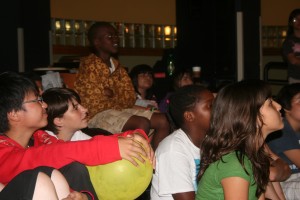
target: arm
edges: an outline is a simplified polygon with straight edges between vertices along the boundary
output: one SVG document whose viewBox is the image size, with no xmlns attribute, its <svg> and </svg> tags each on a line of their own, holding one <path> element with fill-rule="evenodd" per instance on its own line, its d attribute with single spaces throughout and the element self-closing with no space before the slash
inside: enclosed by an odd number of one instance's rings
<svg viewBox="0 0 300 200">
<path fill-rule="evenodd" d="M 300 149 L 292 149 L 290 150 L 284 151 L 284 153 L 289 159 L 290 160 L 298 167 L 296 168 L 300 168 Z"/>
<path fill-rule="evenodd" d="M 271 158 L 272 159 L 270 165 L 270 173 L 269 177 L 270 181 L 278 181 L 280 182 L 286 180 L 291 175 L 291 171 L 288 164 L 280 158 L 274 153 L 271 150 L 268 145 L 265 145 L 265 149 Z"/>
<path fill-rule="evenodd" d="M 223 188 L 224 194 L 224 199 L 227 200 L 248 200 L 249 181 L 248 183 L 248 181 L 242 178 L 238 177 L 229 177 L 221 180 L 221 184 Z"/>
<path fill-rule="evenodd" d="M 83 164 L 90 165 L 96 165 L 109 163 L 121 159 L 118 144 L 118 138 L 115 137 L 96 136 L 90 140 L 71 142 L 59 142 L 47 145 L 44 145 L 36 147 L 30 147 L 26 149 L 14 144 L 14 141 L 8 141 L 8 143 L 0 143 L 0 164 L 1 162 L 0 174 L 5 175 L 0 177 L 0 182 L 5 183 L 9 182 L 14 176 L 25 170 L 32 169 L 39 166 L 50 166 L 56 168 L 60 168 L 74 161 L 77 161 Z"/>
<path fill-rule="evenodd" d="M 0 174 L 6 174 L 0 177 L 0 182 L 5 183 L 9 182 L 15 175 L 25 170 L 32 169 L 39 166 L 50 166 L 56 168 L 60 168 L 72 162 L 76 161 L 86 165 L 94 166 L 97 165 L 105 164 L 119 160 L 122 158 L 127 159 L 131 161 L 133 156 L 141 159 L 139 155 L 147 156 L 147 154 L 140 143 L 135 142 L 132 138 L 109 136 L 96 136 L 89 140 L 66 142 L 59 142 L 25 149 L 20 147 L 13 141 L 4 142 L 0 143 L 0 164 L 1 162 Z M 146 139 L 143 143 L 147 144 Z M 147 152 L 151 151 L 146 149 Z"/>
<path fill-rule="evenodd" d="M 284 60 L 285 58 L 288 62 L 289 63 L 293 65 L 297 65 L 300 66 L 300 57 L 295 55 L 295 49 L 298 49 L 300 44 L 295 42 L 292 38 L 288 38 L 284 41 L 283 45 L 282 50 L 283 48 L 283 52 Z"/>
<path fill-rule="evenodd" d="M 115 94 L 114 99 L 115 103 L 121 108 L 132 108 L 135 103 L 136 99 L 136 96 L 132 82 L 128 74 L 124 68 L 122 67 L 118 67 L 114 73 L 112 74 L 113 86 L 109 86 L 113 88 Z"/>
<path fill-rule="evenodd" d="M 267 199 L 276 200 L 285 200 L 285 196 L 283 191 L 279 182 L 269 182 L 266 189 L 265 196 Z"/>
<path fill-rule="evenodd" d="M 188 200 L 195 199 L 195 191 L 190 191 L 192 192 L 187 192 L 172 194 L 172 196 L 174 199 L 175 200 Z"/>
<path fill-rule="evenodd" d="M 292 64 L 292 65 L 296 65 L 300 67 L 300 57 L 295 56 L 295 54 L 293 53 L 289 53 L 288 55 L 287 53 L 287 58 L 288 62 Z"/>
<path fill-rule="evenodd" d="M 108 68 L 105 64 L 100 62 L 98 58 L 94 55 L 91 55 L 81 60 L 79 69 L 74 85 L 76 90 L 80 96 L 82 101 L 82 105 L 88 108 L 91 117 L 97 113 L 111 108 L 117 103 L 114 102 L 115 100 L 105 93 L 105 89 L 110 87 L 109 80 L 110 72 Z"/>
</svg>

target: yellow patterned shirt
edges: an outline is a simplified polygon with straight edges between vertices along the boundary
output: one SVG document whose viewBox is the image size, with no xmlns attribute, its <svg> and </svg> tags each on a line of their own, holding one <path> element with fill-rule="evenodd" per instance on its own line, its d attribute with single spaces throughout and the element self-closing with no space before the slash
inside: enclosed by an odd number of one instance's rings
<svg viewBox="0 0 300 200">
<path fill-rule="evenodd" d="M 102 60 L 94 54 L 90 54 L 90 55 L 81 59 L 79 70 L 74 84 L 75 89 L 80 96 L 81 100 L 81 104 L 89 110 L 89 115 L 91 118 L 96 114 L 102 111 L 110 109 L 119 109 L 132 108 L 135 102 L 136 98 L 135 92 L 130 78 L 126 70 L 120 64 L 116 59 L 111 59 L 115 66 L 115 71 L 111 73 L 109 68 Z M 111 97 L 106 96 L 104 93 L 104 88 L 108 88 L 112 90 L 114 95 Z"/>
</svg>

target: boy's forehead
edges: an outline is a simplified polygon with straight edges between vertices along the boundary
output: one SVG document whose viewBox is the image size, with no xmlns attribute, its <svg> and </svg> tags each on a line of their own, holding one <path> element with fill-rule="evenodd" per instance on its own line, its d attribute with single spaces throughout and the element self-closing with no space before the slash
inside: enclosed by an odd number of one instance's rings
<svg viewBox="0 0 300 200">
<path fill-rule="evenodd" d="M 109 26 L 102 26 L 104 27 L 100 27 L 97 29 L 97 33 L 99 34 L 104 33 L 114 33 L 117 31 L 113 28 L 115 27 Z"/>
</svg>

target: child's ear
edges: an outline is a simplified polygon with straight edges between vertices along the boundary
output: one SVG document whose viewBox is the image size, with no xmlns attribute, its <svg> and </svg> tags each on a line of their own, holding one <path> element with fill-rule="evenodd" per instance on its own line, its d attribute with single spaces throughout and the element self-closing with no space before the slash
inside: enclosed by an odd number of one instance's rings
<svg viewBox="0 0 300 200">
<path fill-rule="evenodd" d="M 16 122 L 20 120 L 19 113 L 18 111 L 12 111 L 8 113 L 7 116 L 7 117 L 9 121 L 13 121 Z"/>
<path fill-rule="evenodd" d="M 192 122 L 193 121 L 195 117 L 193 113 L 194 112 L 189 111 L 185 111 L 183 115 L 185 120 L 185 121 L 190 122 Z"/>
<path fill-rule="evenodd" d="M 54 125 L 59 126 L 57 127 L 61 127 L 63 124 L 63 118 L 59 118 L 58 117 L 54 118 L 54 122 L 53 120 Z"/>
</svg>

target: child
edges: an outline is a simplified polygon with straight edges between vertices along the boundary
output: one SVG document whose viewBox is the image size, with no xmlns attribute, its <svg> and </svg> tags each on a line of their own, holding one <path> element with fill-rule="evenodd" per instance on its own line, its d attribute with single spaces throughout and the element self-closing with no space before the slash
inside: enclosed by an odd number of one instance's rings
<svg viewBox="0 0 300 200">
<path fill-rule="evenodd" d="M 161 142 L 155 152 L 157 160 L 156 161 L 156 169 L 152 179 L 151 196 L 151 200 L 168 199 L 195 199 L 195 193 L 197 189 L 197 174 L 199 169 L 200 157 L 200 147 L 209 126 L 211 108 L 214 97 L 212 93 L 202 86 L 191 85 L 180 88 L 173 94 L 170 100 L 170 115 L 178 127 L 179 129 L 175 131 Z"/>
<path fill-rule="evenodd" d="M 154 109 L 158 110 L 158 104 L 157 106 L 156 98 L 153 92 L 153 70 L 150 66 L 145 64 L 140 64 L 142 65 L 136 65 L 136 66 L 132 68 L 129 75 L 132 81 L 137 97 L 135 104 L 136 106 L 140 106 L 146 108 Z"/>
<path fill-rule="evenodd" d="M 132 157 L 135 157 L 142 162 L 145 160 L 140 155 L 148 156 L 151 160 L 151 149 L 146 139 L 139 135 L 139 133 L 129 132 L 122 135 L 117 135 L 112 137 L 100 136 L 96 136 L 89 140 L 74 142 L 58 142 L 50 145 L 46 145 L 35 147 L 28 147 L 29 141 L 35 131 L 47 125 L 47 116 L 46 112 L 47 104 L 43 102 L 41 97 L 38 96 L 38 92 L 33 82 L 27 78 L 18 75 L 14 73 L 7 72 L 0 75 L 0 92 L 3 96 L 0 99 L 0 158 L 0 182 L 5 185 L 9 184 L 15 176 L 26 170 L 32 169 L 42 166 L 48 166 L 58 169 L 67 167 L 75 161 L 79 162 L 83 164 L 93 166 L 112 162 L 123 158 L 128 160 L 137 166 L 137 164 Z M 144 134 L 142 131 L 140 134 Z M 78 174 L 72 174 L 75 176 Z"/>
<path fill-rule="evenodd" d="M 166 113 L 169 105 L 170 100 L 169 99 L 173 92 L 184 86 L 188 85 L 192 85 L 193 83 L 192 73 L 191 70 L 187 69 L 182 69 L 180 70 L 175 72 L 174 76 L 173 77 L 173 86 L 172 91 L 171 91 L 168 93 L 166 95 L 159 103 L 159 110 L 164 113 Z"/>
<path fill-rule="evenodd" d="M 47 133 L 61 140 L 66 141 L 70 141 L 87 140 L 91 138 L 90 136 L 82 132 L 81 129 L 86 128 L 88 121 L 88 110 L 79 103 L 81 103 L 79 95 L 75 91 L 71 89 L 65 88 L 50 88 L 44 92 L 42 96 L 44 101 L 47 103 L 48 124 L 45 128 Z M 37 142 L 38 140 L 34 140 Z"/>
<path fill-rule="evenodd" d="M 288 20 L 288 26 L 287 35 L 282 45 L 282 52 L 283 58 L 286 62 L 288 65 L 288 80 L 290 84 L 293 83 L 299 83 L 300 81 L 300 8 L 295 8 L 290 14 Z"/>
<path fill-rule="evenodd" d="M 200 180 L 197 192 L 196 199 L 208 199 L 212 200 L 217 199 L 264 199 L 264 195 L 269 179 L 269 172 L 270 162 L 268 154 L 265 151 L 265 139 L 269 133 L 281 129 L 283 125 L 280 113 L 281 106 L 271 99 L 271 89 L 265 82 L 258 80 L 246 80 L 226 86 L 219 91 L 214 103 L 212 110 L 211 124 L 201 148 Z"/>
<path fill-rule="evenodd" d="M 300 83 L 295 83 L 288 85 L 284 86 L 279 92 L 277 98 L 278 102 L 283 106 L 282 112 L 284 117 L 284 127 L 281 131 L 271 134 L 267 139 L 268 144 L 272 151 L 278 155 L 284 160 L 288 163 L 292 171 L 292 175 L 286 180 L 280 183 L 287 199 L 300 199 L 300 195 L 299 191 L 300 187 L 300 143 L 299 145 L 300 137 L 300 125 L 300 105 Z"/>
<path fill-rule="evenodd" d="M 141 128 L 148 134 L 151 128 L 155 130 L 152 141 L 151 140 L 154 150 L 161 140 L 169 134 L 170 129 L 167 117 L 162 113 L 157 113 L 147 110 L 133 108 L 136 100 L 136 95 L 131 80 L 123 66 L 113 57 L 118 51 L 118 42 L 119 42 L 117 30 L 109 22 L 97 22 L 90 27 L 88 33 L 88 37 L 91 48 L 91 54 L 81 59 L 79 70 L 74 85 L 76 90 L 80 96 L 82 101 L 82 105 L 88 109 L 91 118 L 88 123 L 89 128 L 101 128 L 112 133 Z"/>
</svg>

